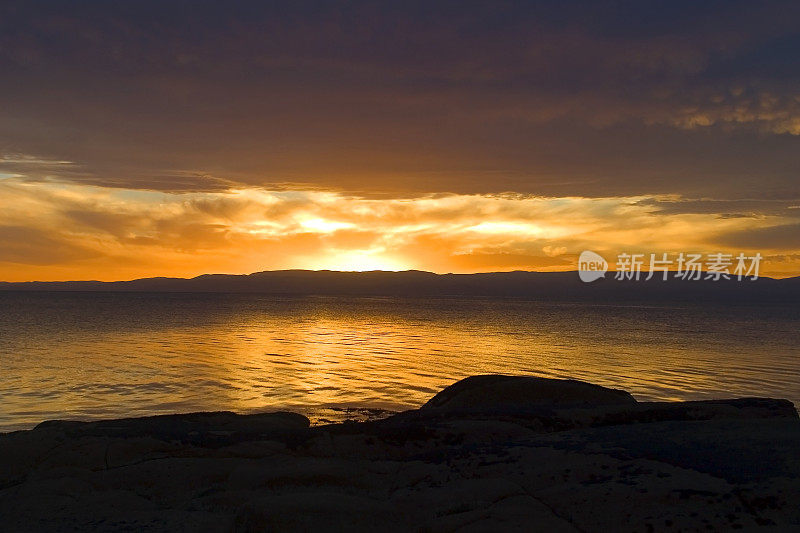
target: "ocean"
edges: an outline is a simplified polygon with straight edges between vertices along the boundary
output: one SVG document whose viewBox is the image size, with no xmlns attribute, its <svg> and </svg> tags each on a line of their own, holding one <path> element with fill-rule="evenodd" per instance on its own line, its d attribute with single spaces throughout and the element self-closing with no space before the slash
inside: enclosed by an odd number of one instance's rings
<svg viewBox="0 0 800 533">
<path fill-rule="evenodd" d="M 263 294 L 37 292 L 0 292 L 0 432 L 31 428 L 43 420 L 111 418 L 194 411 L 225 410 L 248 412 L 287 409 L 309 414 L 358 412 L 352 408 L 399 410 L 417 407 L 446 385 L 469 375 L 488 373 L 522 374 L 578 379 L 630 391 L 638 400 L 679 400 L 758 396 L 781 397 L 800 403 L 800 308 L 796 306 L 736 306 L 713 304 L 592 304 L 572 302 L 442 298 L 277 297 Z"/>
</svg>

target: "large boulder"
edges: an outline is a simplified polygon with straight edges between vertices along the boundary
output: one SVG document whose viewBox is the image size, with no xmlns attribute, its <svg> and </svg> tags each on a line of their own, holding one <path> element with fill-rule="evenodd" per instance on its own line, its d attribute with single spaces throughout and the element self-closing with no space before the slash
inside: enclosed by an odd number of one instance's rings
<svg viewBox="0 0 800 533">
<path fill-rule="evenodd" d="M 527 376 L 489 375 L 476 375 L 464 379 L 442 390 L 422 406 L 422 410 L 482 410 L 519 409 L 548 407 L 603 406 L 635 404 L 636 400 L 628 392 L 604 387 L 576 380 L 566 380 Z"/>
</svg>

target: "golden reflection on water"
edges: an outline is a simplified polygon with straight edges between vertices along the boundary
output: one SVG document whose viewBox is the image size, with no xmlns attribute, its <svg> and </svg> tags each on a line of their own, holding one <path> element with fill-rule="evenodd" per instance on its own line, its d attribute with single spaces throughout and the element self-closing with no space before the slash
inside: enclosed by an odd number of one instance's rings
<svg viewBox="0 0 800 533">
<path fill-rule="evenodd" d="M 640 399 L 668 400 L 767 394 L 800 400 L 800 373 L 797 363 L 800 317 L 795 309 L 754 309 L 638 307 L 476 300 L 285 298 L 239 295 L 5 295 L 0 329 L 0 355 L 4 369 L 0 393 L 0 430 L 29 427 L 44 419 L 134 416 L 179 411 L 214 410 L 249 411 L 282 408 L 302 410 L 318 406 L 363 406 L 397 409 L 416 407 L 456 379 L 479 373 L 516 373 L 575 378 L 629 390 Z"/>
</svg>

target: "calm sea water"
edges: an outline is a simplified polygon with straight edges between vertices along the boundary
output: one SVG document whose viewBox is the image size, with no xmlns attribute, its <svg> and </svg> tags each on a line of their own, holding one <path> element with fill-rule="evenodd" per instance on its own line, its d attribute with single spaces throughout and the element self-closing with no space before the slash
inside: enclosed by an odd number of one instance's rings
<svg viewBox="0 0 800 533">
<path fill-rule="evenodd" d="M 28 428 L 43 420 L 58 418 L 92 419 L 202 410 L 231 410 L 243 412 L 284 408 L 311 412 L 319 408 L 355 406 L 396 409 L 419 406 L 441 388 L 465 376 L 482 373 L 513 373 L 575 378 L 628 390 L 641 400 L 701 399 L 751 395 L 784 397 L 800 404 L 800 309 L 796 307 L 638 306 L 462 299 L 332 298 L 323 297 L 279 298 L 263 295 L 97 293 L 0 293 L 0 431 Z"/>
</svg>

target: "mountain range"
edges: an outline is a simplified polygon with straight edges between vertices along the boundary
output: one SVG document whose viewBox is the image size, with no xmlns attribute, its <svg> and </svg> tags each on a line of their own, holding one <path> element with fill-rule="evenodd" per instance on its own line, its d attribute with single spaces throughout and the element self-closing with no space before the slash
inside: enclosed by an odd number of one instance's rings
<svg viewBox="0 0 800 533">
<path fill-rule="evenodd" d="M 296 270 L 262 271 L 247 275 L 208 274 L 190 278 L 175 278 L 157 277 L 115 282 L 90 281 L 0 282 L 0 291 L 44 291 L 173 292 L 206 292 L 251 293 L 282 295 L 429 297 L 476 297 L 595 301 L 616 300 L 668 300 L 704 302 L 710 300 L 745 304 L 755 302 L 795 304 L 800 300 L 800 277 L 777 279 L 762 277 L 756 280 L 703 280 L 692 281 L 677 279 L 662 280 L 659 273 L 651 280 L 631 280 L 619 281 L 614 279 L 614 272 L 607 273 L 606 277 L 590 283 L 581 282 L 576 272 L 529 272 L 523 271 L 465 274 L 438 274 L 415 270 L 396 272 L 383 271 L 353 272 Z"/>
</svg>

